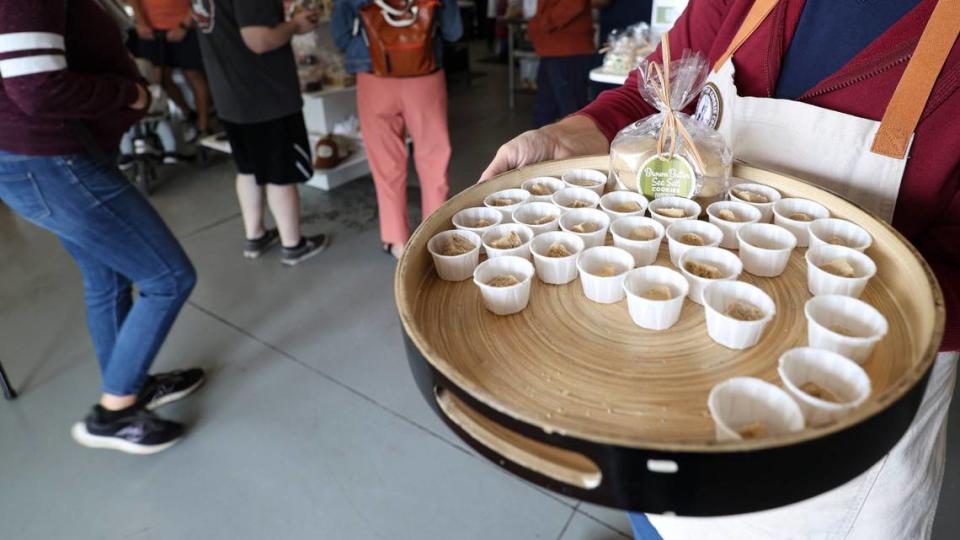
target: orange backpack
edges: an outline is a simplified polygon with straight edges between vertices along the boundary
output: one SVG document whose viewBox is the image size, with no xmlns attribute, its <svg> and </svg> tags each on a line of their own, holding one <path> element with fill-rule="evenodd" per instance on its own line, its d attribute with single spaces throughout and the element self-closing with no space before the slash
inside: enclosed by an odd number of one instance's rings
<svg viewBox="0 0 960 540">
<path fill-rule="evenodd" d="M 433 41 L 437 30 L 437 12 L 441 5 L 440 0 L 375 0 L 370 4 L 361 8 L 360 13 L 370 54 L 374 74 L 383 77 L 413 77 L 427 75 L 435 72 L 438 68 Z"/>
</svg>

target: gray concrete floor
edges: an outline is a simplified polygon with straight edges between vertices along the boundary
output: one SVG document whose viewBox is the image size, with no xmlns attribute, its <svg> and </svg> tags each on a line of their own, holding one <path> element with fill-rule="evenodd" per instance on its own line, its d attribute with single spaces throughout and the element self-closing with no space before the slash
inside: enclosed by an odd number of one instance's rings
<svg viewBox="0 0 960 540">
<path fill-rule="evenodd" d="M 470 451 L 424 405 L 407 370 L 392 293 L 393 260 L 380 253 L 372 186 L 365 178 L 327 194 L 308 189 L 304 191 L 307 230 L 331 232 L 335 237 L 329 252 L 295 269 L 282 268 L 275 253 L 253 263 L 239 257 L 240 223 L 232 186 L 233 166 L 223 158 L 204 170 L 181 167 L 164 170 L 169 179 L 152 198 L 198 267 L 200 282 L 154 366 L 161 370 L 200 364 L 210 372 L 209 384 L 196 396 L 163 410 L 163 414 L 190 424 L 190 436 L 168 452 L 146 458 L 82 449 L 70 440 L 68 429 L 97 397 L 98 373 L 86 332 L 79 274 L 54 237 L 27 224 L 0 204 L 0 358 L 23 395 L 16 402 L 0 403 L 0 539 L 245 539 L 249 538 L 402 539 L 522 539 L 607 540 L 630 537 L 624 513 L 579 503 L 543 491 L 504 473 Z M 503 67 L 477 63 L 488 76 L 451 84 L 450 121 L 454 152 L 451 174 L 454 192 L 473 183 L 500 143 L 528 126 L 532 98 L 520 95 L 516 112 L 507 111 Z M 960 523 L 954 509 L 960 499 L 960 461 L 955 457 L 960 434 L 954 421 L 950 435 L 951 452 L 935 539 L 956 538 Z"/>
</svg>

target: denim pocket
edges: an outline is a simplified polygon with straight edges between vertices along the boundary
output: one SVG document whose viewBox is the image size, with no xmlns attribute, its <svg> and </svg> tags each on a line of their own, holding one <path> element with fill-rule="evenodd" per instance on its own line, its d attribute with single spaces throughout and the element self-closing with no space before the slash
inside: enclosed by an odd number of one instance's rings
<svg viewBox="0 0 960 540">
<path fill-rule="evenodd" d="M 122 175 L 112 161 L 88 156 L 66 156 L 59 159 L 67 174 L 70 184 L 83 193 L 92 205 L 97 206 L 123 194 L 127 189 L 134 189 L 132 184 Z"/>
<path fill-rule="evenodd" d="M 0 173 L 0 199 L 25 218 L 34 221 L 49 217 L 51 212 L 32 174 L 24 172 L 9 174 Z"/>
</svg>

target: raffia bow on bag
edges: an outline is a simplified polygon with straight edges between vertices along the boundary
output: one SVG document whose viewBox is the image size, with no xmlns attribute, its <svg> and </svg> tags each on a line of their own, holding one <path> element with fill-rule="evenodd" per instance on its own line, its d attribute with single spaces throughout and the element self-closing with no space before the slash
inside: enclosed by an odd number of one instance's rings
<svg viewBox="0 0 960 540">
<path fill-rule="evenodd" d="M 657 150 L 659 154 L 663 155 L 667 140 L 669 140 L 669 154 L 671 158 L 675 155 L 677 147 L 677 139 L 682 138 L 699 169 L 704 170 L 704 162 L 688 131 L 678 119 L 677 112 L 672 103 L 671 84 L 671 56 L 669 42 L 669 34 L 664 34 L 661 45 L 662 57 L 663 62 L 662 66 L 654 62 L 646 63 L 645 83 L 652 89 L 660 103 L 664 105 L 660 110 L 663 117 L 663 124 L 658 139 Z M 688 57 L 683 56 L 680 63 L 685 63 Z M 694 60 L 703 59 L 700 55 L 695 55 Z M 697 87 L 702 88 L 701 82 Z M 685 65 L 680 69 L 686 69 Z"/>
<path fill-rule="evenodd" d="M 710 65 L 702 55 L 685 50 L 679 60 L 672 60 L 668 35 L 664 35 L 661 47 L 663 62 L 659 63 L 643 59 L 637 69 L 637 88 L 642 98 L 659 112 L 624 127 L 611 144 L 611 173 L 618 189 L 634 189 L 650 199 L 668 196 L 691 198 L 707 203 L 722 197 L 728 183 L 732 164 L 732 154 L 722 136 L 716 131 L 681 111 L 698 96 L 706 83 Z"/>
</svg>

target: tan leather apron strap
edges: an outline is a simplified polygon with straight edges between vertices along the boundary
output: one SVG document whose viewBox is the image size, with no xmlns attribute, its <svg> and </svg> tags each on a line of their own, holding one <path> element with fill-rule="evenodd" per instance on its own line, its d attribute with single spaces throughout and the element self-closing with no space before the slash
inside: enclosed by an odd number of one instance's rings
<svg viewBox="0 0 960 540">
<path fill-rule="evenodd" d="M 779 0 L 756 0 L 747 15 L 727 49 L 721 57 L 716 62 L 713 67 L 713 72 L 718 72 L 724 63 L 731 58 L 738 48 L 748 39 L 774 8 L 778 4 Z"/>
<path fill-rule="evenodd" d="M 916 49 L 899 82 L 882 118 L 880 126 L 872 144 L 871 151 L 876 154 L 898 159 L 905 158 L 909 143 L 921 116 L 937 78 L 960 32 L 960 0 L 939 0 L 922 34 Z"/>
</svg>

